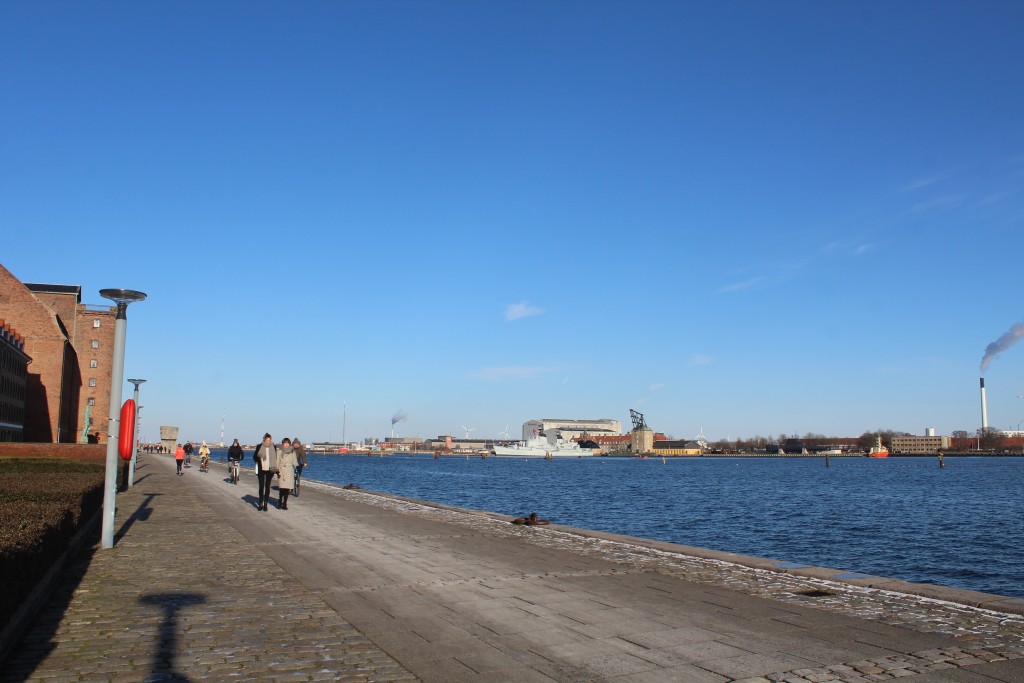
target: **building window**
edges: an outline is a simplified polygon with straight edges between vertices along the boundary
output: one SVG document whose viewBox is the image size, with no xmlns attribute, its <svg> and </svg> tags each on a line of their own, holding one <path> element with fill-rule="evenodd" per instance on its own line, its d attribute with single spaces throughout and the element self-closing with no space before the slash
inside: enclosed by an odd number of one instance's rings
<svg viewBox="0 0 1024 683">
<path fill-rule="evenodd" d="M 97 368 L 98 366 L 98 361 L 94 359 L 90 361 L 90 367 L 93 368 Z"/>
<path fill-rule="evenodd" d="M 91 341 L 92 348 L 96 349 L 99 348 L 99 340 L 95 339 Z"/>
<path fill-rule="evenodd" d="M 92 406 L 95 405 L 95 398 L 88 398 L 88 405 Z"/>
<path fill-rule="evenodd" d="M 101 325 L 101 321 L 98 319 L 94 319 L 93 323 L 93 327 L 95 328 L 99 328 Z"/>
<path fill-rule="evenodd" d="M 91 387 L 95 387 L 97 383 L 96 379 L 94 378 L 90 378 L 89 381 L 89 386 Z"/>
</svg>

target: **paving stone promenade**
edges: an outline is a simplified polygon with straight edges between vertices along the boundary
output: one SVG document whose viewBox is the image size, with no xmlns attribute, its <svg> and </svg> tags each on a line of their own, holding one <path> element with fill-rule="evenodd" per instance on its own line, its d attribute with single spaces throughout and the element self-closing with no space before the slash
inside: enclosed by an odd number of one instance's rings
<svg viewBox="0 0 1024 683">
<path fill-rule="evenodd" d="M 249 473 L 237 487 L 227 482 L 223 466 L 175 477 L 173 460 L 164 456 L 142 456 L 135 488 L 119 497 L 116 548 L 86 552 L 1 670 L 0 681 L 150 680 L 531 681 L 631 681 L 851 683 L 907 678 L 911 683 L 1024 681 L 1024 616 L 846 583 L 675 552 L 672 546 L 553 527 L 516 527 L 500 517 L 306 482 L 301 497 L 289 501 L 289 511 L 255 509 L 255 480 Z"/>
</svg>

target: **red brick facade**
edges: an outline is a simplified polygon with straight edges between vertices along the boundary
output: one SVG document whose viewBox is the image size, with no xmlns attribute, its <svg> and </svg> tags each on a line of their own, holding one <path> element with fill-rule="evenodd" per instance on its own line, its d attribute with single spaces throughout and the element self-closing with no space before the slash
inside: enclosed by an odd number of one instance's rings
<svg viewBox="0 0 1024 683">
<path fill-rule="evenodd" d="M 104 444 L 108 435 L 109 403 L 116 307 L 91 307 L 81 303 L 80 287 L 26 283 L 27 287 L 37 299 L 58 315 L 65 323 L 71 344 L 77 356 L 80 382 L 80 399 L 77 404 L 77 418 L 78 432 L 75 441 L 85 442 L 88 436 Z"/>
<path fill-rule="evenodd" d="M 25 352 L 32 358 L 27 373 L 24 438 L 28 442 L 53 442 L 72 443 L 84 441 L 86 426 L 90 435 L 99 434 L 99 441 L 105 442 L 108 425 L 109 396 L 116 307 L 92 309 L 80 303 L 80 288 L 72 286 L 25 285 L 0 264 L 0 317 L 4 318 L 25 337 Z M 86 425 L 86 409 L 92 422 Z"/>
</svg>

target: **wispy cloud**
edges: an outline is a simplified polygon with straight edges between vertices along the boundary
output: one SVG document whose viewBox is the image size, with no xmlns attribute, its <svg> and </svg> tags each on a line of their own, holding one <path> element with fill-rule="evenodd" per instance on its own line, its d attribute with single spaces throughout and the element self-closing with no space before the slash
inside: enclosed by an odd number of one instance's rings
<svg viewBox="0 0 1024 683">
<path fill-rule="evenodd" d="M 505 310 L 505 317 L 507 321 L 512 321 L 527 317 L 543 314 L 543 309 L 529 305 L 526 301 L 508 305 Z"/>
<path fill-rule="evenodd" d="M 726 293 L 742 291 L 761 288 L 764 287 L 767 281 L 765 277 L 761 276 L 756 277 L 734 283 L 724 287 L 718 290 L 719 293 Z"/>
<path fill-rule="evenodd" d="M 860 243 L 860 244 L 845 242 L 832 242 L 825 245 L 822 249 L 823 252 L 830 253 L 837 253 L 840 255 L 849 255 L 860 256 L 874 249 L 875 245 L 871 243 Z"/>
<path fill-rule="evenodd" d="M 916 191 L 942 181 L 948 178 L 950 174 L 937 174 L 931 176 L 920 178 L 897 190 L 897 193 L 904 193 Z"/>
<path fill-rule="evenodd" d="M 905 213 L 917 213 L 950 208 L 960 205 L 966 197 L 961 194 L 947 195 L 934 198 L 917 204 L 909 208 Z"/>
<path fill-rule="evenodd" d="M 1002 201 L 1005 199 L 1017 194 L 1018 191 L 1004 191 L 1002 192 L 997 192 L 990 194 L 978 201 L 978 205 L 984 206 L 994 204 Z"/>
<path fill-rule="evenodd" d="M 512 365 L 514 366 L 505 366 L 482 368 L 471 375 L 472 378 L 490 381 L 513 381 L 534 378 L 545 374 L 564 371 L 564 368 L 557 367 Z"/>
<path fill-rule="evenodd" d="M 701 366 L 710 364 L 715 360 L 712 356 L 696 353 L 690 356 L 689 363 L 690 366 Z"/>
<path fill-rule="evenodd" d="M 664 383 L 657 383 L 649 385 L 649 389 L 651 391 L 656 391 L 661 389 L 665 387 L 667 385 Z"/>
</svg>

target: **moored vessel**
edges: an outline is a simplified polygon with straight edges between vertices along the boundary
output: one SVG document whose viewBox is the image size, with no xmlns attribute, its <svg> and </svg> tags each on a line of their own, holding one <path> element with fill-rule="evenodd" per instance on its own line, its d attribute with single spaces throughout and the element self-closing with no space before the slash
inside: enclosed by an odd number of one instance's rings
<svg viewBox="0 0 1024 683">
<path fill-rule="evenodd" d="M 550 459 L 557 457 L 585 457 L 594 455 L 594 449 L 580 447 L 579 442 L 562 440 L 560 432 L 556 431 L 550 434 L 545 433 L 525 441 L 506 446 L 495 445 L 493 448 L 495 456 L 520 457 L 526 456 Z"/>
<path fill-rule="evenodd" d="M 874 458 L 887 458 L 889 455 L 889 451 L 886 447 L 882 445 L 881 437 L 878 436 L 876 445 L 869 450 L 867 456 Z"/>
</svg>

